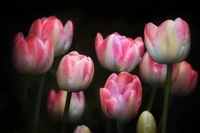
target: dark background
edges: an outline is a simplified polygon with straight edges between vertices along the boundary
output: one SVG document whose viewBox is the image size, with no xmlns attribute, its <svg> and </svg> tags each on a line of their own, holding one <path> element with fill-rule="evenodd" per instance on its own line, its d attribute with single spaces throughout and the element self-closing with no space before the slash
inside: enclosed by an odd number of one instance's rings
<svg viewBox="0 0 200 133">
<path fill-rule="evenodd" d="M 3 5 L 5 9 L 1 9 L 1 13 L 3 25 L 1 27 L 3 35 L 0 37 L 3 42 L 1 45 L 1 56 L 3 60 L 3 65 L 1 82 L 0 99 L 0 113 L 1 129 L 2 133 L 7 132 L 9 133 L 18 132 L 24 127 L 25 132 L 29 132 L 35 103 L 35 99 L 37 91 L 37 87 L 39 82 L 39 76 L 29 76 L 30 80 L 29 85 L 30 87 L 28 95 L 27 108 L 23 124 L 20 123 L 20 100 L 23 87 L 23 80 L 28 75 L 21 75 L 14 71 L 10 62 L 10 53 L 12 40 L 15 34 L 20 31 L 27 35 L 29 28 L 33 21 L 39 18 L 54 15 L 58 18 L 65 24 L 68 19 L 72 20 L 74 27 L 74 38 L 72 46 L 69 51 L 76 50 L 80 53 L 90 56 L 93 60 L 95 64 L 95 73 L 93 81 L 89 88 L 85 91 L 87 104 L 85 114 L 79 123 L 71 124 L 68 128 L 70 133 L 79 124 L 85 124 L 91 129 L 93 133 L 99 133 L 104 131 L 106 120 L 102 112 L 101 111 L 98 92 L 99 88 L 103 86 L 107 78 L 111 73 L 101 67 L 96 57 L 94 49 L 94 40 L 97 32 L 99 32 L 105 37 L 116 31 L 120 34 L 134 39 L 138 36 L 143 37 L 144 28 L 146 23 L 152 22 L 158 25 L 167 19 L 173 19 L 180 17 L 186 21 L 190 27 L 191 31 L 191 37 L 192 41 L 190 54 L 186 60 L 189 62 L 196 71 L 200 72 L 199 53 L 199 20 L 198 7 L 193 1 L 187 1 L 187 3 L 171 1 L 164 1 L 156 2 L 144 0 L 136 1 L 112 1 L 108 2 L 100 1 L 91 1 L 93 2 L 84 1 L 80 2 L 76 0 L 72 1 L 61 1 L 57 0 L 52 2 L 41 3 L 41 1 L 13 2 Z M 200 96 L 199 81 L 195 90 L 191 95 L 184 97 L 175 97 L 170 107 L 169 113 L 168 132 L 171 133 L 179 133 L 198 132 L 200 116 L 199 114 L 200 110 L 199 108 L 200 104 L 199 99 Z M 49 75 L 44 89 L 41 106 L 40 120 L 38 130 L 39 133 L 51 133 L 60 131 L 60 124 L 53 122 L 48 116 L 46 112 L 46 99 L 51 88 L 59 89 L 58 88 L 55 81 L 55 78 Z M 161 89 L 157 93 L 155 102 L 152 111 L 158 123 L 159 122 L 162 109 L 163 92 Z M 138 114 L 145 110 L 151 90 L 150 86 L 143 84 L 143 103 Z M 124 126 L 124 133 L 135 132 L 135 126 L 138 116 L 129 123 Z M 116 129 L 114 121 L 112 121 L 112 132 L 116 132 Z"/>
</svg>

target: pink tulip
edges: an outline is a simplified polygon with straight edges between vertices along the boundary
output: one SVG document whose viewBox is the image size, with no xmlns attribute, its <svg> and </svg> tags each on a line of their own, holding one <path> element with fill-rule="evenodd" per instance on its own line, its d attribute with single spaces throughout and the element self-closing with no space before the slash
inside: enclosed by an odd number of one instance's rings
<svg viewBox="0 0 200 133">
<path fill-rule="evenodd" d="M 63 57 L 60 62 L 57 72 L 57 82 L 60 88 L 70 92 L 80 91 L 86 89 L 90 84 L 93 78 L 94 72 L 94 66 L 93 62 L 91 58 L 84 55 L 79 54 L 77 51 L 73 51 Z"/>
<path fill-rule="evenodd" d="M 86 126 L 84 125 L 80 125 L 82 126 L 77 126 L 73 132 L 74 133 L 91 133 L 90 129 Z"/>
<path fill-rule="evenodd" d="M 64 112 L 65 105 L 67 94 L 67 92 L 63 90 L 59 90 L 57 94 L 55 91 L 56 90 L 51 90 L 48 97 L 47 110 L 50 117 L 54 120 L 58 122 L 60 122 L 62 119 Z M 80 92 L 73 92 L 72 95 L 70 103 L 68 119 L 71 122 L 75 122 L 79 120 L 82 116 L 84 111 L 85 105 L 85 101 L 84 94 L 81 90 Z"/>
<path fill-rule="evenodd" d="M 141 37 L 138 37 L 134 40 L 130 38 L 128 38 L 124 36 L 119 35 L 117 32 L 115 32 L 104 39 L 100 33 L 97 33 L 95 41 L 95 48 L 98 59 L 100 63 L 104 68 L 109 70 L 111 71 L 115 71 L 119 72 L 124 71 L 130 72 L 131 71 L 137 66 L 141 59 L 141 57 L 144 51 L 144 45 Z"/>
<path fill-rule="evenodd" d="M 51 41 L 42 37 L 41 38 L 37 37 L 33 34 L 30 34 L 24 38 L 24 37 L 23 33 L 20 32 L 15 35 L 13 43 L 12 56 L 12 62 L 14 67 L 17 71 L 21 73 L 36 74 L 42 74 L 48 71 L 52 65 L 53 63 L 53 56 L 54 58 L 53 47 Z"/>
<path fill-rule="evenodd" d="M 171 93 L 177 95 L 181 96 L 185 96 L 193 92 L 194 89 L 197 83 L 198 77 L 198 73 L 194 70 L 193 70 L 191 66 L 188 62 L 184 61 L 180 63 L 179 70 L 175 79 L 173 83 L 172 84 L 171 89 Z"/>
<path fill-rule="evenodd" d="M 149 55 L 149 53 L 147 52 L 145 52 L 141 61 L 139 65 L 139 75 L 142 80 L 148 84 L 154 86 L 164 86 L 165 84 L 167 72 L 167 65 L 165 64 L 159 64 L 153 61 Z M 172 73 L 172 81 L 174 80 L 176 75 L 177 75 L 179 67 L 179 64 L 173 64 Z"/>
<path fill-rule="evenodd" d="M 110 75 L 105 84 L 104 88 L 100 88 L 100 96 L 101 104 L 104 114 L 108 117 L 112 118 L 121 122 L 129 122 L 132 118 L 136 116 L 141 105 L 142 97 L 142 88 L 140 80 L 136 75 L 131 75 L 130 73 L 126 72 L 122 72 L 118 75 L 117 75 L 114 73 Z"/>
<path fill-rule="evenodd" d="M 54 47 L 54 54 L 55 56 L 59 56 L 65 54 L 68 50 L 70 47 L 72 43 L 73 37 L 73 25 L 72 21 L 68 20 L 64 27 L 63 26 L 62 22 L 57 18 L 54 16 L 47 17 L 49 18 L 44 17 L 40 19 L 35 20 L 32 24 L 30 28 L 29 34 L 30 33 L 32 33 L 40 37 L 41 36 L 43 36 L 51 40 Z"/>
<path fill-rule="evenodd" d="M 171 20 L 167 20 L 165 21 L 159 26 L 158 27 L 152 23 L 150 23 L 146 24 L 144 32 L 145 44 L 145 46 L 148 52 L 153 60 L 158 63 L 163 64 L 179 63 L 186 59 L 189 53 L 190 49 L 190 30 L 188 25 L 185 21 L 180 18 L 178 18 L 174 20 L 176 21 Z"/>
</svg>

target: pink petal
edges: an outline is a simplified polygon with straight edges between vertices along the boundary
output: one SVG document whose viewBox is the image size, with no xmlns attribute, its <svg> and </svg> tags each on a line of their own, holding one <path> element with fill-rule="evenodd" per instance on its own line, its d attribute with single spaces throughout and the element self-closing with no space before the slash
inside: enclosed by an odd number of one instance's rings
<svg viewBox="0 0 200 133">
<path fill-rule="evenodd" d="M 145 29 L 145 31 L 144 29 L 146 36 L 147 34 L 146 38 L 147 36 L 150 41 L 151 43 L 153 41 L 156 35 L 158 28 L 157 26 L 152 23 L 148 23 L 147 25 L 146 23 Z"/>
<path fill-rule="evenodd" d="M 113 97 L 118 98 L 120 95 L 118 87 L 118 85 L 112 80 L 111 79 L 108 85 L 108 88 L 107 88 L 110 92 L 112 96 Z"/>
<path fill-rule="evenodd" d="M 109 40 L 113 42 L 107 42 L 109 43 L 113 43 L 111 44 L 112 46 L 112 50 L 111 50 L 113 54 L 114 62 L 116 62 L 118 66 L 118 60 L 120 60 L 120 58 L 123 54 L 123 48 L 122 50 L 123 47 L 121 43 L 122 43 L 120 40 L 121 36 L 119 36 L 113 35 L 113 36 L 112 40 Z M 124 51 L 126 51 L 128 46 L 124 48 Z M 125 44 L 127 43 L 126 41 Z"/>
<path fill-rule="evenodd" d="M 108 88 L 109 83 L 111 80 L 116 81 L 117 77 L 117 74 L 116 73 L 112 73 L 108 78 L 104 86 L 106 87 L 104 88 Z"/>
<path fill-rule="evenodd" d="M 126 85 L 132 82 L 133 80 L 133 78 L 131 74 L 127 72 L 121 72 L 118 76 L 116 82 L 118 85 L 121 84 L 125 86 Z"/>
<path fill-rule="evenodd" d="M 117 109 L 119 105 L 118 104 L 118 100 L 114 97 L 109 98 L 111 99 L 105 100 L 106 109 L 105 107 L 106 110 L 105 110 L 108 114 L 108 115 L 112 116 L 115 115 L 119 115 L 114 113 L 115 112 L 117 112 Z"/>
<path fill-rule="evenodd" d="M 111 95 L 110 91 L 106 88 L 100 88 L 100 97 L 101 105 L 104 111 L 106 110 L 106 105 L 107 107 L 106 103 L 107 105 L 106 101 L 111 97 Z"/>
<path fill-rule="evenodd" d="M 181 18 L 177 18 L 174 22 L 174 26 L 178 37 L 181 41 L 182 39 L 182 42 L 189 39 L 190 35 L 190 32 L 188 24 L 183 20 Z"/>
<path fill-rule="evenodd" d="M 42 20 L 38 19 L 34 21 L 31 26 L 29 32 L 29 34 L 34 34 L 39 37 L 42 36 L 42 28 L 41 21 Z"/>
<path fill-rule="evenodd" d="M 128 90 L 127 89 L 123 95 L 123 100 L 125 103 L 123 104 L 129 104 L 127 103 L 131 101 L 129 100 L 135 100 L 130 98 L 132 97 L 130 97 L 131 95 L 134 91 L 129 89 Z"/>
<path fill-rule="evenodd" d="M 135 97 L 138 102 L 140 102 L 142 98 L 142 86 L 139 78 L 135 75 L 134 74 L 134 79 L 132 85 L 133 86 L 129 89 L 131 89 L 135 91 Z"/>
<path fill-rule="evenodd" d="M 49 94 L 48 97 L 48 102 L 47 100 L 48 105 L 48 109 L 51 110 L 52 107 L 51 107 L 54 100 L 56 96 L 56 92 L 52 89 Z"/>
<path fill-rule="evenodd" d="M 83 73 L 83 78 L 84 82 L 88 84 L 88 81 L 91 81 L 92 77 L 93 79 L 94 71 L 94 66 L 93 62 L 91 58 L 88 58 L 88 61 L 85 62 Z"/>
<path fill-rule="evenodd" d="M 45 38 L 52 39 L 50 40 L 54 42 L 51 42 L 54 44 L 52 45 L 56 45 L 58 42 L 56 41 L 60 39 L 59 38 L 61 32 L 63 28 L 62 22 L 58 19 L 52 19 L 51 21 L 51 19 L 47 21 L 43 27 L 42 32 L 44 37 L 47 37 Z"/>
<path fill-rule="evenodd" d="M 24 38 L 24 37 L 23 33 L 19 32 L 14 36 L 14 37 L 12 45 L 13 48 L 16 43 L 17 45 L 17 43 L 21 37 Z"/>
<path fill-rule="evenodd" d="M 95 40 L 95 47 L 96 51 L 97 51 L 100 55 L 101 51 L 99 49 L 100 46 L 104 40 L 101 34 L 99 33 L 97 33 Z M 106 48 L 102 48 L 102 50 L 104 49 Z M 105 44 L 104 47 L 106 47 Z M 99 53 L 99 52 L 100 52 L 100 53 Z"/>
<path fill-rule="evenodd" d="M 17 42 L 15 43 L 17 44 L 13 44 L 12 57 L 12 61 L 13 65 L 17 71 L 19 71 L 21 73 L 26 73 L 27 71 L 27 69 L 29 69 L 31 59 L 30 61 L 30 57 L 31 58 L 29 54 L 28 55 L 28 50 L 27 43 L 24 38 L 25 37 L 20 37 L 22 38 L 19 38 Z"/>
<path fill-rule="evenodd" d="M 67 37 L 68 39 L 71 35 L 72 37 L 74 32 L 74 27 L 72 21 L 70 20 L 68 20 L 64 27 L 64 30 Z"/>
</svg>

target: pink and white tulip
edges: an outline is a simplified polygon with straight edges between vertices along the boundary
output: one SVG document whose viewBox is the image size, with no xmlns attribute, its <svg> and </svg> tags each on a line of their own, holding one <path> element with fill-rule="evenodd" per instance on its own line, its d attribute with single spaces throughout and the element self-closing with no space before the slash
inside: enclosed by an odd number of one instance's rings
<svg viewBox="0 0 200 133">
<path fill-rule="evenodd" d="M 82 126 L 77 126 L 73 132 L 74 133 L 91 133 L 90 129 L 86 126 L 84 125 L 80 125 Z"/>
<path fill-rule="evenodd" d="M 61 90 L 59 90 L 56 94 L 55 90 L 51 90 L 48 96 L 47 109 L 49 116 L 55 121 L 60 122 L 62 120 L 64 112 L 65 104 L 67 95 L 67 91 Z M 71 122 L 75 122 L 79 120 L 82 116 L 84 112 L 85 106 L 85 101 L 84 92 L 82 91 L 78 92 L 73 92 L 72 95 L 70 103 L 68 119 Z"/>
<path fill-rule="evenodd" d="M 100 33 L 97 33 L 95 41 L 95 48 L 97 57 L 100 63 L 104 68 L 109 70 L 111 71 L 115 71 L 119 72 L 124 71 L 130 72 L 131 71 L 137 66 L 140 61 L 144 51 L 144 46 L 143 41 L 141 37 L 138 37 L 134 40 L 130 38 L 128 38 L 124 36 L 119 35 L 117 32 L 114 33 L 108 36 L 104 39 Z"/>
<path fill-rule="evenodd" d="M 12 62 L 14 67 L 17 71 L 21 73 L 34 74 L 42 74 L 48 71 L 51 67 L 52 66 L 54 57 L 53 48 L 51 41 L 42 37 L 37 37 L 33 34 L 30 34 L 24 38 L 24 37 L 23 33 L 20 32 L 16 34 L 13 41 L 12 54 Z"/>
<path fill-rule="evenodd" d="M 137 115 L 139 109 L 141 105 L 142 99 L 142 88 L 140 80 L 136 75 L 131 75 L 130 73 L 126 72 L 121 72 L 118 76 L 114 73 L 110 75 L 105 84 L 104 88 L 100 88 L 100 98 L 102 109 L 104 113 L 106 116 L 121 122 L 128 122 Z"/>
<path fill-rule="evenodd" d="M 195 70 L 194 71 L 192 67 L 188 62 L 184 61 L 180 63 L 178 72 L 176 77 L 173 83 L 172 84 L 171 89 L 171 93 L 177 95 L 181 96 L 185 96 L 192 93 L 194 90 L 198 80 L 198 74 Z"/>
<path fill-rule="evenodd" d="M 149 53 L 147 52 L 145 52 L 141 61 L 139 65 L 139 75 L 142 80 L 146 83 L 153 86 L 164 86 L 166 80 L 167 70 L 167 65 L 165 64 L 160 64 L 153 61 L 149 55 Z M 178 72 L 179 66 L 179 64 L 173 64 L 172 73 L 172 81 L 174 80 Z"/>
<path fill-rule="evenodd" d="M 29 34 L 30 33 L 34 34 L 37 36 L 43 36 L 51 40 L 54 47 L 54 56 L 58 56 L 62 55 L 66 53 L 70 47 L 72 43 L 73 37 L 73 24 L 71 20 L 68 20 L 64 27 L 63 26 L 62 22 L 57 18 L 54 16 L 50 16 L 48 17 L 44 17 L 40 19 L 35 20 L 32 24 L 30 28 Z"/>
<path fill-rule="evenodd" d="M 159 26 L 158 27 L 152 23 L 150 23 L 146 24 L 145 28 L 144 33 L 145 46 L 152 59 L 153 60 L 158 63 L 163 64 L 179 63 L 186 59 L 189 53 L 190 49 L 190 30 L 188 25 L 183 19 L 179 18 L 178 18 L 174 20 L 176 21 L 171 20 L 167 20 L 165 21 Z"/>
<path fill-rule="evenodd" d="M 76 51 L 73 51 L 63 57 L 60 62 L 57 72 L 57 82 L 59 87 L 67 91 L 72 92 L 85 90 L 90 84 L 93 78 L 94 72 L 94 66 L 93 62 L 91 58 L 84 55 L 80 54 Z"/>
</svg>

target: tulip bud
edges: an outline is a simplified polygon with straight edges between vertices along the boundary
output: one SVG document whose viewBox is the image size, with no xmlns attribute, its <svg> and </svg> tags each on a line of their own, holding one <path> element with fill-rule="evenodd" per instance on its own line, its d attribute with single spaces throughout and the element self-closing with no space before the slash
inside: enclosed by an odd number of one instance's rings
<svg viewBox="0 0 200 133">
<path fill-rule="evenodd" d="M 192 67 L 188 62 L 184 61 L 180 63 L 178 73 L 177 72 L 176 77 L 174 81 L 173 83 L 172 81 L 171 92 L 171 93 L 179 96 L 185 96 L 191 94 L 194 90 L 198 80 L 198 72 L 194 70 L 193 69 Z"/>
<path fill-rule="evenodd" d="M 136 133 L 156 133 L 156 122 L 153 115 L 148 111 L 143 111 L 139 117 L 136 128 Z"/>
<path fill-rule="evenodd" d="M 19 32 L 20 33 L 17 33 L 15 37 L 14 37 L 12 53 L 12 62 L 14 67 L 17 71 L 21 73 L 34 74 L 42 74 L 48 71 L 51 67 L 52 66 L 54 57 L 53 48 L 51 41 L 43 37 L 38 37 L 33 34 L 29 34 L 28 36 L 24 37 L 23 33 Z"/>
<path fill-rule="evenodd" d="M 57 18 L 54 16 L 47 17 L 49 18 L 44 17 L 40 19 L 35 20 L 32 24 L 30 28 L 30 29 L 29 33 L 34 34 L 39 37 L 42 36 L 43 36 L 46 38 L 50 39 L 54 47 L 54 55 L 55 57 L 58 56 L 65 54 L 69 49 L 72 43 L 73 37 L 73 24 L 71 20 L 67 21 L 67 23 L 63 26 L 62 22 Z"/>
<path fill-rule="evenodd" d="M 136 75 L 131 75 L 130 73 L 126 72 L 122 72 L 117 75 L 114 73 L 110 75 L 105 84 L 104 88 L 100 88 L 100 97 L 102 109 L 104 113 L 106 116 L 121 122 L 123 123 L 128 122 L 136 116 L 141 105 L 142 97 L 142 88 L 140 80 Z"/>
<path fill-rule="evenodd" d="M 168 64 L 179 63 L 186 59 L 189 53 L 190 49 L 191 42 L 190 41 L 190 30 L 188 25 L 185 21 L 180 18 L 178 18 L 174 20 L 176 21 L 171 20 L 167 20 L 163 22 L 160 26 L 157 26 L 152 23 L 150 23 L 146 24 L 145 28 L 144 33 L 145 46 L 152 59 L 153 60 L 158 63 L 163 64 Z"/>
<path fill-rule="evenodd" d="M 104 68 L 109 70 L 111 71 L 115 71 L 119 72 L 124 71 L 130 72 L 131 71 L 137 66 L 140 61 L 144 51 L 144 45 L 143 41 L 141 37 L 138 37 L 134 40 L 130 38 L 128 38 L 124 36 L 119 35 L 117 32 L 115 32 L 104 39 L 100 33 L 97 33 L 95 41 L 95 48 L 97 56 L 98 59 L 100 63 Z"/>
<path fill-rule="evenodd" d="M 73 133 L 91 133 L 90 129 L 86 126 L 84 125 L 80 125 L 82 126 L 77 126 L 75 130 L 74 129 Z"/>
<path fill-rule="evenodd" d="M 80 91 L 81 91 L 87 88 L 90 84 L 93 78 L 94 72 L 94 66 L 93 62 L 91 58 L 84 55 L 79 54 L 77 51 L 73 51 L 66 55 L 62 58 L 58 67 L 57 74 L 57 80 L 58 86 L 64 90 L 71 92 Z"/>
</svg>

